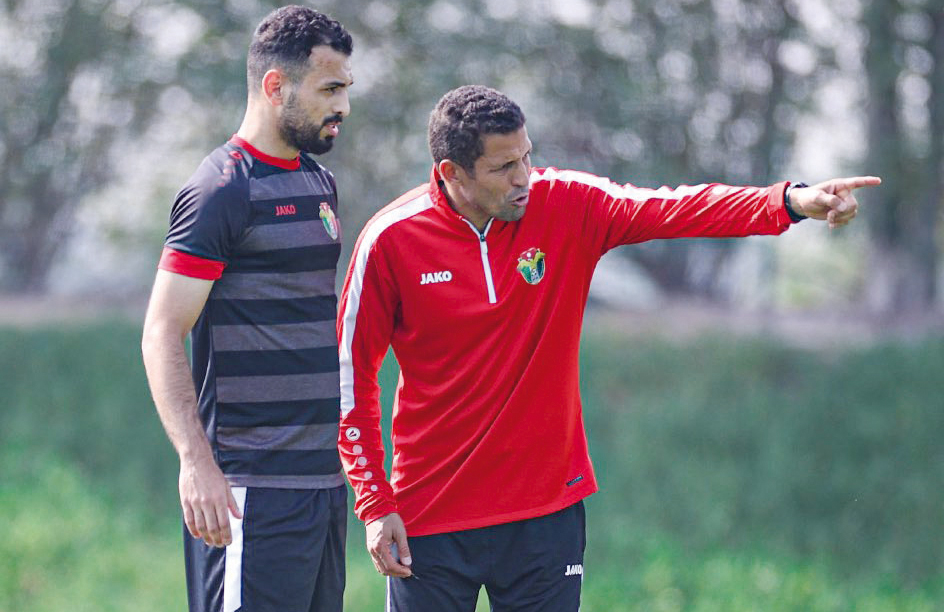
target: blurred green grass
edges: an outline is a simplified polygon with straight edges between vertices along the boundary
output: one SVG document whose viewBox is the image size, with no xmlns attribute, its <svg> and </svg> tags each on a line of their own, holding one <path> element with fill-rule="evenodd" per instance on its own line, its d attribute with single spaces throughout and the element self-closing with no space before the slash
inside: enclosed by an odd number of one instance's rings
<svg viewBox="0 0 944 612">
<path fill-rule="evenodd" d="M 765 341 L 706 337 L 684 344 L 591 331 L 584 340 L 582 373 L 586 420 L 601 491 L 588 500 L 588 546 L 582 610 L 787 611 L 894 610 L 922 612 L 944 608 L 944 448 L 938 443 L 944 419 L 940 374 L 944 369 L 944 340 L 813 353 Z M 176 460 L 151 404 L 139 356 L 139 327 L 126 321 L 81 326 L 0 331 L 0 612 L 62 610 L 181 610 L 185 603 L 176 484 Z M 366 556 L 362 526 L 352 518 L 349 524 L 347 610 L 380 610 L 385 586 Z M 395 366 L 387 362 L 381 376 L 387 407 L 396 378 Z"/>
<path fill-rule="evenodd" d="M 118 504 L 78 472 L 75 466 L 44 452 L 4 443 L 0 459 L 0 533 L 0 611 L 66 611 L 185 610 L 179 540 L 168 536 L 181 530 L 176 523 L 155 515 L 138 500 Z"/>
</svg>

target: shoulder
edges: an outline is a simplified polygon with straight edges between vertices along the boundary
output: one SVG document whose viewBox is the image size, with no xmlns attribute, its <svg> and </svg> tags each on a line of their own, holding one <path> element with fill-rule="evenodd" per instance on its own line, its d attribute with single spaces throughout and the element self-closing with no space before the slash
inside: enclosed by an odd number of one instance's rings
<svg viewBox="0 0 944 612">
<path fill-rule="evenodd" d="M 301 167 L 304 171 L 316 173 L 329 179 L 333 182 L 335 179 L 334 174 L 325 166 L 316 160 L 315 156 L 309 153 L 303 152 L 300 155 L 300 161 Z"/>
<path fill-rule="evenodd" d="M 611 180 L 587 172 L 567 169 L 560 169 L 552 167 L 533 168 L 530 179 L 532 187 L 571 187 L 584 188 L 593 187 L 600 188 L 611 184 Z"/>
<path fill-rule="evenodd" d="M 549 167 L 532 169 L 531 178 L 531 189 L 533 193 L 545 193 L 549 201 L 583 202 L 590 201 L 628 200 L 647 200 L 655 193 L 663 193 L 635 186 L 631 183 L 619 184 L 609 178 L 582 171 Z"/>
<path fill-rule="evenodd" d="M 407 192 L 374 214 L 364 227 L 358 240 L 358 250 L 365 247 L 370 248 L 383 235 L 388 235 L 396 229 L 422 216 L 435 207 L 429 195 L 429 184 L 424 184 Z"/>
<path fill-rule="evenodd" d="M 305 170 L 322 174 L 334 180 L 334 176 L 332 172 L 319 162 L 313 154 L 305 152 L 300 153 L 300 163 Z"/>
<path fill-rule="evenodd" d="M 200 207 L 215 206 L 236 201 L 248 201 L 248 183 L 253 161 L 237 149 L 228 144 L 217 148 L 206 157 L 178 193 L 177 204 Z"/>
<path fill-rule="evenodd" d="M 530 186 L 531 204 L 551 207 L 578 204 L 593 196 L 595 190 L 600 189 L 607 180 L 588 173 L 572 170 L 563 170 L 553 167 L 537 167 L 532 169 L 530 177 Z"/>
<path fill-rule="evenodd" d="M 433 203 L 430 197 L 428 184 L 424 184 L 407 192 L 374 214 L 365 226 L 365 231 L 373 227 L 388 227 L 407 220 L 432 208 Z"/>
<path fill-rule="evenodd" d="M 307 174 L 314 179 L 314 183 L 319 185 L 319 190 L 323 193 L 332 195 L 337 197 L 337 184 L 333 173 L 315 159 L 314 155 L 303 151 L 300 155 L 300 166 L 299 170 Z"/>
</svg>

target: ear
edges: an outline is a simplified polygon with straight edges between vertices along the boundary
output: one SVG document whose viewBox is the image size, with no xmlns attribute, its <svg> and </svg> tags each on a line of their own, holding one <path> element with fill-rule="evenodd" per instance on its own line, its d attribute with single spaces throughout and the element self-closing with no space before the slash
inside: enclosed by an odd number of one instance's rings
<svg viewBox="0 0 944 612">
<path fill-rule="evenodd" d="M 274 68 L 267 71 L 262 79 L 262 92 L 264 96 L 272 106 L 280 106 L 284 103 L 283 88 L 287 81 L 280 70 Z"/>
<path fill-rule="evenodd" d="M 444 159 L 438 163 L 438 171 L 443 180 L 450 183 L 463 182 L 468 177 L 468 173 L 461 166 L 449 159 Z"/>
</svg>

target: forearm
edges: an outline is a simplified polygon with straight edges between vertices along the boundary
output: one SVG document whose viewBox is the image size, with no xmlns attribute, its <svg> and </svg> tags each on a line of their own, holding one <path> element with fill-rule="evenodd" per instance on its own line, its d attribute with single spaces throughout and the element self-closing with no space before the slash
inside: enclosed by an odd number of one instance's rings
<svg viewBox="0 0 944 612">
<path fill-rule="evenodd" d="M 381 427 L 380 389 L 377 380 L 378 373 L 392 336 L 396 309 L 399 299 L 391 283 L 387 266 L 381 264 L 383 253 L 360 244 L 353 257 L 341 299 L 338 322 L 341 382 L 341 416 L 338 448 L 342 464 L 355 495 L 354 513 L 360 520 L 369 521 L 396 511 L 392 490 L 384 470 L 384 448 Z M 349 291 L 352 282 L 362 285 L 358 296 L 352 299 Z M 367 253 L 372 253 L 373 259 L 367 260 Z"/>
<path fill-rule="evenodd" d="M 159 323 L 148 322 L 145 326 L 145 331 L 142 341 L 142 349 L 147 377 L 154 402 L 164 429 L 182 461 L 212 457 L 212 452 L 198 413 L 196 394 L 190 373 L 183 337 L 179 332 Z"/>
<path fill-rule="evenodd" d="M 706 185 L 699 192 L 684 195 L 676 200 L 667 199 L 658 206 L 649 206 L 654 211 L 659 210 L 659 222 L 653 225 L 656 238 L 711 237 L 740 237 L 762 234 L 779 234 L 786 230 L 792 222 L 783 205 L 784 183 L 767 187 Z"/>
<path fill-rule="evenodd" d="M 355 496 L 354 512 L 357 517 L 363 521 L 367 522 L 396 511 L 391 486 L 387 480 L 384 468 L 384 449 L 380 424 L 380 406 L 376 397 L 364 398 L 356 408 L 343 415 L 341 419 L 338 449 L 342 464 Z"/>
<path fill-rule="evenodd" d="M 631 185 L 617 185 L 598 179 L 575 180 L 557 188 L 570 190 L 567 195 L 588 202 L 583 219 L 586 237 L 595 253 L 598 247 L 604 252 L 619 245 L 637 243 L 655 239 L 710 237 L 718 238 L 781 233 L 789 227 L 791 220 L 783 205 L 783 183 L 767 187 L 733 186 L 713 184 L 654 189 L 639 188 Z"/>
</svg>

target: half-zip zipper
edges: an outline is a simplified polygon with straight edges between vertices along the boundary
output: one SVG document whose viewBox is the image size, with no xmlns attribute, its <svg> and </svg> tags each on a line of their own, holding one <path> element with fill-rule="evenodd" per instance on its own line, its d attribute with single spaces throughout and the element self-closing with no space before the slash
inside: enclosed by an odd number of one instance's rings
<svg viewBox="0 0 944 612">
<path fill-rule="evenodd" d="M 493 304 L 497 303 L 497 299 L 495 291 L 494 284 L 488 257 L 488 248 L 486 240 L 486 235 L 494 219 L 494 218 L 489 219 L 487 225 L 481 233 L 473 224 L 463 217 L 462 220 L 466 222 L 479 238 L 480 251 L 488 293 L 489 303 Z"/>
</svg>

